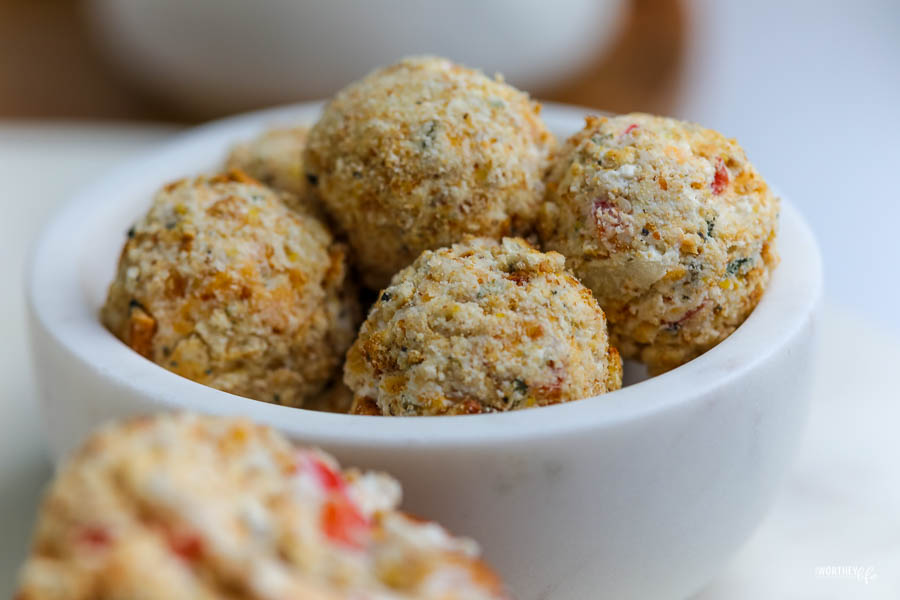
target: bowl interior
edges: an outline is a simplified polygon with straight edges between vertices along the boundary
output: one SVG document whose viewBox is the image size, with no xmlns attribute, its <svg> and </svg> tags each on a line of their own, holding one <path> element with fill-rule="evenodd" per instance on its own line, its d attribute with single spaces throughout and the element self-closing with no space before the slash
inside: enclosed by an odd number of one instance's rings
<svg viewBox="0 0 900 600">
<path fill-rule="evenodd" d="M 677 405 L 680 400 L 742 375 L 794 334 L 808 319 L 821 293 L 821 265 L 815 242 L 809 229 L 789 202 L 783 201 L 778 244 L 782 262 L 773 275 L 769 290 L 745 323 L 726 340 L 702 356 L 666 374 L 646 380 L 641 366 L 629 365 L 625 373 L 629 385 L 618 391 L 578 402 L 509 413 L 448 417 L 386 419 L 315 412 L 273 405 L 228 394 L 179 377 L 132 352 L 101 326 L 97 316 L 113 274 L 126 231 L 146 210 L 156 189 L 170 180 L 219 169 L 231 144 L 251 137 L 272 126 L 315 121 L 322 104 L 309 103 L 247 114 L 199 127 L 113 173 L 77 194 L 45 229 L 34 247 L 29 273 L 28 294 L 33 314 L 50 334 L 89 369 L 159 403 L 161 408 L 177 408 L 224 414 L 244 414 L 293 434 L 313 438 L 325 444 L 330 439 L 368 444 L 379 442 L 415 444 L 419 443 L 456 445 L 488 435 L 495 438 L 551 435 L 563 430 L 604 427 Z M 563 139 L 581 127 L 588 109 L 547 104 L 543 114 L 548 126 Z"/>
</svg>

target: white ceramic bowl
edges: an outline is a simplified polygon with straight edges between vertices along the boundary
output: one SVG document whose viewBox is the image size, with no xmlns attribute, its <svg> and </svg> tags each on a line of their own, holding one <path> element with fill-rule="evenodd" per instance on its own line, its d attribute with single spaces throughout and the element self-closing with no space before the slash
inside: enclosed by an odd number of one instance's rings
<svg viewBox="0 0 900 600">
<path fill-rule="evenodd" d="M 406 508 L 480 540 L 488 556 L 522 599 L 682 598 L 698 589 L 718 571 L 760 520 L 797 446 L 807 409 L 816 314 L 822 287 L 821 261 L 811 232 L 789 202 L 783 205 L 778 246 L 782 260 L 761 303 L 735 334 L 701 357 L 670 372 L 593 399 L 511 413 L 431 418 L 387 418 L 318 413 L 258 402 L 217 391 L 172 374 L 128 349 L 101 326 L 97 316 L 129 225 L 145 211 L 155 190 L 164 182 L 219 166 L 230 144 L 277 123 L 314 120 L 321 105 L 302 105 L 231 118 L 187 133 L 160 150 L 112 174 L 77 195 L 45 229 L 33 252 L 28 282 L 32 343 L 41 386 L 48 439 L 57 458 L 100 422 L 110 418 L 169 409 L 245 415 L 279 429 L 298 441 L 322 446 L 347 464 L 387 470 L 404 482 Z M 583 110 L 549 105 L 544 113 L 549 126 L 562 137 L 581 127 Z"/>
<path fill-rule="evenodd" d="M 628 6 L 624 0 L 389 0 L 267 0 L 263 2 L 208 0 L 91 0 L 89 13 L 102 54 L 126 77 L 188 111 L 206 114 L 327 96 L 379 65 L 388 64 L 400 56 L 425 53 L 438 54 L 466 64 L 482 66 L 488 74 L 500 70 L 512 84 L 524 89 L 546 88 L 567 80 L 600 58 L 622 28 Z"/>
</svg>

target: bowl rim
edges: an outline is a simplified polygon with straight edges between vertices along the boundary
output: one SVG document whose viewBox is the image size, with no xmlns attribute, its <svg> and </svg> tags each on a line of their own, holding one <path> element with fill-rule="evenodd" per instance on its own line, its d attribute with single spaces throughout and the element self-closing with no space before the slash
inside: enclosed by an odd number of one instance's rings
<svg viewBox="0 0 900 600">
<path fill-rule="evenodd" d="M 26 294 L 33 327 L 38 327 L 89 372 L 158 405 L 159 410 L 184 410 L 227 415 L 244 415 L 277 428 L 298 439 L 309 438 L 319 443 L 349 446 L 460 447 L 476 444 L 530 441 L 544 437 L 612 427 L 676 409 L 719 389 L 749 378 L 759 366 L 803 332 L 821 300 L 823 284 L 822 262 L 814 236 L 796 208 L 782 198 L 778 239 L 781 263 L 774 271 L 765 295 L 743 324 L 725 340 L 701 356 L 673 370 L 608 394 L 566 403 L 504 413 L 433 417 L 378 417 L 327 413 L 271 404 L 230 394 L 183 378 L 128 349 L 100 324 L 96 308 L 89 305 L 82 275 L 89 253 L 83 231 L 72 224 L 94 222 L 112 209 L 119 189 L 196 152 L 212 144 L 224 155 L 227 145 L 254 135 L 276 122 L 311 122 L 324 103 L 309 102 L 241 114 L 193 128 L 115 170 L 74 194 L 43 228 L 32 247 L 26 270 Z M 545 102 L 543 115 L 551 129 L 575 132 L 585 116 L 601 111 Z M 153 190 L 166 181 L 154 181 Z"/>
</svg>

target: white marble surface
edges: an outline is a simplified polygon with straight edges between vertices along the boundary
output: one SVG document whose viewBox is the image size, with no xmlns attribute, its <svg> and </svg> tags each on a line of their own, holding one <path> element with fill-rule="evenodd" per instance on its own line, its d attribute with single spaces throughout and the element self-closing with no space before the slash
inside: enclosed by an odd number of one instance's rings
<svg viewBox="0 0 900 600">
<path fill-rule="evenodd" d="M 702 600 L 785 599 L 897 599 L 900 595 L 900 484 L 896 460 L 900 453 L 895 427 L 900 421 L 900 398 L 890 375 L 900 362 L 900 339 L 877 322 L 832 302 L 826 305 L 818 369 L 817 394 L 809 429 L 796 465 L 766 521 L 731 564 L 698 599 Z M 0 595 L 7 597 L 13 585 L 14 573 L 24 554 L 40 490 L 50 476 L 35 405 L 35 392 L 25 339 L 21 278 L 27 244 L 49 212 L 72 190 L 119 162 L 157 144 L 169 131 L 159 128 L 60 126 L 0 126 L 0 180 L 6 182 L 0 221 L 0 268 L 6 285 L 0 298 L 0 405 L 0 564 Z"/>
</svg>

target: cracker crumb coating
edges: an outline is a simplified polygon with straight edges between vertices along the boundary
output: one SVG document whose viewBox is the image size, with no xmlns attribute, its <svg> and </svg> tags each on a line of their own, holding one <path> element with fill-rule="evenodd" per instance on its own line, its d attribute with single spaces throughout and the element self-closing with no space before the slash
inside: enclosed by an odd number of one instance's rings
<svg viewBox="0 0 900 600">
<path fill-rule="evenodd" d="M 362 414 L 407 415 L 465 414 L 511 410 L 583 399 L 621 388 L 621 362 L 615 349 L 608 344 L 605 315 L 590 292 L 565 269 L 563 256 L 557 253 L 541 253 L 519 238 L 505 238 L 500 242 L 486 238 L 472 238 L 451 247 L 425 252 L 411 265 L 396 275 L 374 304 L 346 358 L 344 380 L 354 393 L 354 412 Z"/>
<path fill-rule="evenodd" d="M 226 169 L 230 170 L 234 169 L 241 170 L 273 189 L 289 193 L 285 198 L 285 203 L 292 208 L 299 209 L 317 208 L 308 183 L 303 163 L 303 155 L 309 130 L 307 126 L 273 128 L 266 131 L 254 139 L 237 144 L 231 150 L 226 162 Z"/>
<path fill-rule="evenodd" d="M 461 240 L 465 234 L 493 237 L 526 233 L 532 226 L 543 195 L 543 178 L 555 140 L 539 116 L 540 105 L 503 81 L 439 58 L 418 56 L 378 70 L 338 93 L 310 132 L 305 158 L 306 168 L 325 207 L 347 236 L 365 283 L 374 290 L 383 287 L 397 271 L 411 263 L 423 250 L 446 246 Z"/>
<path fill-rule="evenodd" d="M 569 268 L 593 291 L 609 319 L 610 337 L 624 357 L 642 360 L 655 375 L 693 359 L 723 340 L 742 323 L 759 301 L 778 262 L 775 246 L 779 203 L 735 140 L 691 123 L 637 113 L 610 118 L 588 117 L 585 127 L 566 142 L 548 177 L 546 200 L 539 221 L 539 233 L 544 247 L 565 254 Z"/>
<path fill-rule="evenodd" d="M 224 391 L 259 400 L 298 407 L 324 389 L 339 372 L 343 354 L 352 342 L 360 315 L 355 289 L 347 276 L 345 249 L 314 216 L 289 210 L 275 192 L 236 170 L 225 175 L 182 180 L 168 185 L 157 194 L 148 213 L 130 230 L 100 318 L 108 329 L 136 351 L 177 374 Z"/>
<path fill-rule="evenodd" d="M 478 546 L 470 540 L 454 537 L 438 525 L 410 518 L 397 510 L 401 489 L 392 477 L 375 472 L 343 471 L 332 457 L 316 449 L 296 447 L 274 431 L 242 419 L 168 413 L 104 426 L 63 466 L 44 498 L 29 557 L 20 574 L 18 600 L 198 600 L 207 599 L 300 600 L 484 600 L 505 598 L 499 579 L 477 558 Z"/>
</svg>

